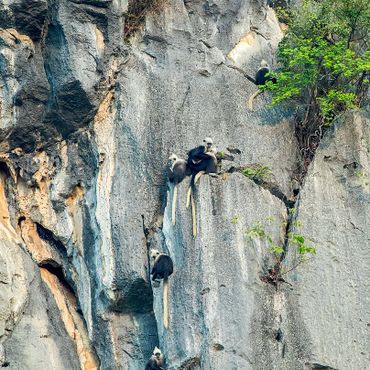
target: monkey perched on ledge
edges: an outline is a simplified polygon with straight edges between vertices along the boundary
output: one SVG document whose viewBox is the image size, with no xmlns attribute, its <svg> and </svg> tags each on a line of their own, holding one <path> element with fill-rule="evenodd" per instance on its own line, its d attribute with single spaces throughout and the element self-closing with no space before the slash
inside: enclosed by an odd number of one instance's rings
<svg viewBox="0 0 370 370">
<path fill-rule="evenodd" d="M 154 282 L 157 278 L 159 279 L 163 279 L 163 299 L 164 321 L 164 326 L 167 330 L 168 326 L 168 289 L 169 287 L 168 278 L 173 272 L 173 264 L 172 260 L 168 255 L 162 254 L 156 249 L 152 249 L 150 252 L 150 257 L 155 260 L 151 271 L 152 275 L 152 279 Z"/>
<path fill-rule="evenodd" d="M 155 347 L 153 351 L 153 354 L 146 365 L 145 370 L 164 370 L 164 367 L 161 367 L 164 365 L 164 361 L 163 356 L 159 348 L 157 347 Z"/>
<path fill-rule="evenodd" d="M 188 158 L 187 163 L 191 174 L 195 175 L 201 173 L 198 178 L 207 173 L 217 173 L 217 168 L 216 149 L 213 145 L 213 140 L 207 136 L 203 141 L 204 144 L 192 149 L 188 153 Z"/>
<path fill-rule="evenodd" d="M 172 205 L 172 224 L 175 225 L 176 223 L 176 215 L 177 193 L 178 189 L 177 185 L 182 182 L 185 177 L 190 175 L 190 170 L 185 160 L 178 157 L 173 153 L 169 158 L 168 173 L 169 182 L 174 184 L 173 196 Z"/>
<path fill-rule="evenodd" d="M 275 84 L 277 82 L 276 78 L 269 76 L 266 75 L 271 72 L 270 68 L 268 64 L 265 60 L 261 60 L 260 66 L 256 73 L 255 79 L 255 83 L 258 87 L 260 85 L 265 85 L 266 81 L 271 81 Z M 251 95 L 248 101 L 248 106 L 249 110 L 253 110 L 253 101 L 257 96 L 263 92 L 262 90 L 258 90 L 258 91 Z"/>
<path fill-rule="evenodd" d="M 215 147 L 213 147 L 213 140 L 208 137 L 203 140 L 204 144 L 197 147 L 193 149 L 188 152 L 188 158 L 187 162 L 189 170 L 191 171 L 192 177 L 190 185 L 187 194 L 187 198 L 186 207 L 188 208 L 191 200 L 192 204 L 193 232 L 193 236 L 196 237 L 197 233 L 195 213 L 195 204 L 194 199 L 192 195 L 192 189 L 196 184 L 202 175 L 207 174 L 217 174 L 217 160 L 216 155 L 217 151 Z"/>
</svg>

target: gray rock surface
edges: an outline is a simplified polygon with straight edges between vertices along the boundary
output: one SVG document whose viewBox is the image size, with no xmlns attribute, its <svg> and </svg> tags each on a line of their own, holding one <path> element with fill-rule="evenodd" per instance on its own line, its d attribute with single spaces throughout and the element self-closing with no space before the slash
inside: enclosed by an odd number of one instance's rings
<svg viewBox="0 0 370 370">
<path fill-rule="evenodd" d="M 259 95 L 253 112 L 246 110 L 246 99 L 257 89 L 243 74 L 253 75 L 262 57 L 274 64 L 274 52 L 282 34 L 273 11 L 264 1 L 169 0 L 145 16 L 138 30 L 127 38 L 130 4 L 125 0 L 8 0 L 0 2 L 0 228 L 0 364 L 16 369 L 143 369 L 155 345 L 159 345 L 167 358 L 168 369 L 218 370 L 271 369 L 354 369 L 366 368 L 369 361 L 368 266 L 369 235 L 366 225 L 369 209 L 369 126 L 366 112 L 345 120 L 326 135 L 302 187 L 296 213 L 303 222 L 302 231 L 317 248 L 317 256 L 285 277 L 294 285 L 280 284 L 277 288 L 260 280 L 273 263 L 266 243 L 248 238 L 246 231 L 258 220 L 266 222 L 274 217 L 269 230 L 275 243 L 282 243 L 286 234 L 280 223 L 288 220 L 287 199 L 292 199 L 293 176 L 299 155 L 289 108 L 267 108 L 269 96 Z M 183 157 L 206 136 L 212 136 L 219 151 L 233 151 L 234 161 L 222 161 L 222 173 L 218 178 L 202 177 L 196 192 L 198 238 L 191 235 L 191 212 L 184 207 L 188 180 L 179 186 L 177 226 L 170 223 L 172 189 L 167 188 L 164 171 L 168 156 L 173 152 Z M 148 249 L 156 247 L 172 256 L 176 270 L 170 278 L 170 329 L 163 329 L 162 288 L 153 288 L 150 282 Z M 253 164 L 267 164 L 273 174 L 264 189 L 237 171 Z M 292 245 L 285 261 L 289 268 L 296 259 Z"/>
<path fill-rule="evenodd" d="M 300 201 L 298 218 L 303 222 L 302 231 L 317 246 L 317 256 L 305 266 L 300 268 L 297 273 L 291 272 L 291 279 L 298 283 L 291 298 L 299 313 L 297 318 L 306 329 L 307 342 L 313 362 L 329 365 L 337 369 L 351 369 L 367 368 L 370 362 L 369 339 L 370 312 L 367 308 L 370 292 L 368 267 L 370 262 L 369 248 L 370 244 L 369 218 L 370 206 L 370 158 L 368 147 L 370 134 L 368 112 L 363 112 L 354 116 L 348 116 L 337 125 L 322 143 L 307 177 Z"/>
</svg>

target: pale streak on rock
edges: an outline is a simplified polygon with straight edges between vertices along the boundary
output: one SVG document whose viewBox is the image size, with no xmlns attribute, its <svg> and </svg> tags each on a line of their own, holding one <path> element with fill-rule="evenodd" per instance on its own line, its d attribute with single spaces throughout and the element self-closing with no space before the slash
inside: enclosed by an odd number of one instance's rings
<svg viewBox="0 0 370 370">
<path fill-rule="evenodd" d="M 0 264 L 3 268 L 0 267 L 0 278 L 4 284 L 0 284 L 1 288 L 0 311 L 0 340 L 3 341 L 2 337 L 8 335 L 21 317 L 23 309 L 27 302 L 28 294 L 28 282 L 27 275 L 23 261 L 20 248 L 21 240 L 12 226 L 10 222 L 8 207 L 8 203 L 5 194 L 5 181 L 6 175 L 0 171 Z M 7 328 L 8 332 L 3 331 Z"/>
<path fill-rule="evenodd" d="M 3 85 L 0 81 L 0 128 L 5 129 L 15 125 L 16 123 L 16 107 L 13 106 L 13 97 L 19 86 L 19 83 L 15 77 L 15 65 L 17 57 L 17 53 L 22 49 L 34 50 L 33 42 L 28 36 L 20 34 L 14 29 L 0 29 L 0 38 L 1 42 L 0 49 L 0 53 L 4 59 L 4 65 L 3 67 L 7 73 L 13 74 L 12 78 L 7 78 L 6 84 Z M 5 143 L 1 143 L 2 148 Z"/>
<path fill-rule="evenodd" d="M 112 179 L 114 175 L 116 156 L 115 152 L 116 150 L 114 138 L 115 127 L 114 126 L 116 112 L 116 108 L 114 104 L 114 93 L 111 89 L 103 99 L 94 118 L 94 129 L 100 158 L 98 178 L 97 179 L 97 198 L 96 217 L 100 227 L 101 233 L 101 237 L 100 256 L 102 260 L 102 280 L 109 292 L 115 272 L 114 254 L 111 235 L 111 224 L 110 215 L 107 211 L 110 207 L 111 192 L 112 186 Z"/>
<path fill-rule="evenodd" d="M 83 186 L 77 185 L 67 197 L 66 202 L 67 209 L 73 224 L 72 233 L 73 243 L 81 257 L 84 254 L 83 249 L 83 217 L 81 207 L 81 202 L 84 197 L 84 191 Z"/>
<path fill-rule="evenodd" d="M 75 343 L 82 370 L 92 370 L 99 369 L 99 364 L 95 353 L 89 341 L 87 330 L 83 321 L 76 310 L 76 301 L 74 297 L 59 281 L 57 277 L 44 268 L 40 268 L 41 277 L 50 290 L 54 298 L 67 332 Z"/>
<path fill-rule="evenodd" d="M 56 250 L 52 248 L 46 243 L 41 239 L 37 231 L 37 228 L 34 222 L 30 219 L 27 219 L 23 221 L 22 220 L 20 225 L 22 238 L 26 246 L 28 251 L 32 257 L 38 265 L 52 261 L 56 262 L 60 265 L 62 265 L 62 262 Z"/>
<path fill-rule="evenodd" d="M 104 41 L 104 37 L 103 34 L 100 29 L 96 26 L 95 30 L 96 38 L 96 42 L 97 50 L 100 52 L 98 53 L 103 53 L 105 45 Z"/>
<path fill-rule="evenodd" d="M 240 63 L 246 59 L 246 56 L 256 41 L 256 36 L 255 32 L 251 31 L 247 33 L 246 33 L 227 55 L 228 58 L 238 65 L 240 65 Z"/>
</svg>

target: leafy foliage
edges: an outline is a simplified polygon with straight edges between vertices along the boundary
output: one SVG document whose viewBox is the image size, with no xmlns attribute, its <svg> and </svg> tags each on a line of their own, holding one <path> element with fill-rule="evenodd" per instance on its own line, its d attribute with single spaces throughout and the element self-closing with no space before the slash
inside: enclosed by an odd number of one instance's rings
<svg viewBox="0 0 370 370">
<path fill-rule="evenodd" d="M 306 109 L 306 119 L 316 118 L 326 125 L 330 124 L 338 114 L 361 104 L 369 85 L 370 55 L 368 48 L 368 41 L 370 21 L 370 6 L 368 0 L 325 0 L 321 1 L 305 0 L 298 6 L 290 10 L 291 15 L 288 19 L 289 28 L 278 49 L 278 59 L 281 69 L 272 75 L 277 79 L 276 85 L 269 81 L 262 88 L 273 92 L 272 104 L 275 105 L 285 101 L 294 101 L 305 104 Z"/>
<path fill-rule="evenodd" d="M 354 174 L 361 182 L 364 186 L 368 186 L 370 182 L 370 179 L 364 171 L 358 170 L 354 172 Z"/>
<path fill-rule="evenodd" d="M 248 177 L 255 181 L 260 182 L 267 181 L 270 177 L 272 173 L 272 171 L 267 165 L 259 164 L 257 165 L 252 165 L 247 167 L 243 170 L 243 174 L 247 177 Z"/>
<path fill-rule="evenodd" d="M 366 144 L 365 142 L 367 153 L 370 154 L 370 139 L 366 140 Z"/>
<path fill-rule="evenodd" d="M 234 215 L 231 220 L 231 223 L 235 225 L 237 225 L 239 223 L 240 217 L 239 215 Z"/>
<path fill-rule="evenodd" d="M 316 254 L 316 250 L 313 246 L 306 244 L 305 238 L 302 234 L 297 234 L 289 233 L 289 243 L 297 246 L 297 250 L 301 258 L 302 259 L 306 259 L 307 255 L 311 255 Z"/>
<path fill-rule="evenodd" d="M 275 85 L 271 80 L 259 88 L 272 92 L 272 106 L 283 103 L 294 103 L 297 108 L 295 127 L 295 132 L 301 155 L 301 160 L 295 174 L 297 180 L 302 182 L 322 137 L 328 127 L 338 116 L 351 109 L 362 106 L 367 102 L 370 76 L 370 53 L 369 49 L 370 23 L 370 4 L 368 0 L 302 0 L 292 7 L 284 6 L 285 12 L 279 16 L 281 12 L 278 8 L 278 17 L 288 24 L 286 33 L 278 48 L 277 59 L 280 69 L 269 74 L 277 80 Z"/>
<path fill-rule="evenodd" d="M 277 260 L 285 253 L 284 245 L 278 243 L 274 243 L 271 234 L 266 231 L 267 224 L 258 220 L 247 230 L 246 235 L 252 239 L 256 239 L 267 242 L 270 251 Z M 299 257 L 299 264 L 305 261 L 312 255 L 316 254 L 316 248 L 312 246 L 307 243 L 305 238 L 302 234 L 294 232 L 290 232 L 288 235 L 288 244 L 297 246 L 297 250 Z M 294 224 L 296 228 L 302 227 L 303 222 L 298 220 Z M 267 223 L 271 224 L 270 218 L 266 218 Z"/>
<path fill-rule="evenodd" d="M 256 221 L 254 225 L 250 228 L 247 230 L 246 235 L 252 239 L 254 239 L 267 240 L 269 244 L 272 244 L 272 236 L 267 233 L 266 233 L 264 224 L 260 221 Z"/>
</svg>

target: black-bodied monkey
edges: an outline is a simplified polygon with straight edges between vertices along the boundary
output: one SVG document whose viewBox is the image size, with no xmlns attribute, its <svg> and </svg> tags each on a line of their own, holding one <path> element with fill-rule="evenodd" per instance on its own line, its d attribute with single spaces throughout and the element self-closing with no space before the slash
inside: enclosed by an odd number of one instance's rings
<svg viewBox="0 0 370 370">
<path fill-rule="evenodd" d="M 168 170 L 168 175 L 170 183 L 173 183 L 174 185 L 172 204 L 172 224 L 175 225 L 176 223 L 176 213 L 177 195 L 178 189 L 177 185 L 187 176 L 191 174 L 187 164 L 186 160 L 179 158 L 177 155 L 173 154 L 169 157 Z"/>
<path fill-rule="evenodd" d="M 188 158 L 187 162 L 189 170 L 191 171 L 192 177 L 190 185 L 187 194 L 187 198 L 186 207 L 188 208 L 190 204 L 190 200 L 192 203 L 193 232 L 193 237 L 197 236 L 195 213 L 195 203 L 192 194 L 192 189 L 196 184 L 202 175 L 207 174 L 217 173 L 217 160 L 216 155 L 217 151 L 213 144 L 213 140 L 208 137 L 203 140 L 203 144 L 193 149 L 188 152 Z"/>
<path fill-rule="evenodd" d="M 255 79 L 256 81 L 256 85 L 264 85 L 267 81 L 271 81 L 274 83 L 276 83 L 276 78 L 275 78 L 271 76 L 267 76 L 271 71 L 269 66 L 267 62 L 264 60 L 262 60 L 260 64 L 260 66 L 256 73 Z"/>
<path fill-rule="evenodd" d="M 157 279 L 163 279 L 163 299 L 164 321 L 164 326 L 167 330 L 169 321 L 168 318 L 168 293 L 169 285 L 168 278 L 173 272 L 173 263 L 171 258 L 167 255 L 161 253 L 155 249 L 150 250 L 150 256 L 154 261 L 151 273 L 152 273 L 152 280 L 154 281 Z"/>
<path fill-rule="evenodd" d="M 164 361 L 163 356 L 160 349 L 157 347 L 155 347 L 153 351 L 153 354 L 146 365 L 145 370 L 164 370 Z"/>
<path fill-rule="evenodd" d="M 271 72 L 269 65 L 265 60 L 261 60 L 260 66 L 256 73 L 255 78 L 255 82 L 257 86 L 262 85 L 266 85 L 264 84 L 268 81 L 272 81 L 274 83 L 278 82 L 277 81 L 276 78 L 267 75 Z M 257 96 L 263 92 L 262 90 L 258 90 L 258 91 L 251 95 L 248 101 L 248 106 L 249 110 L 253 110 L 253 101 Z"/>
</svg>

